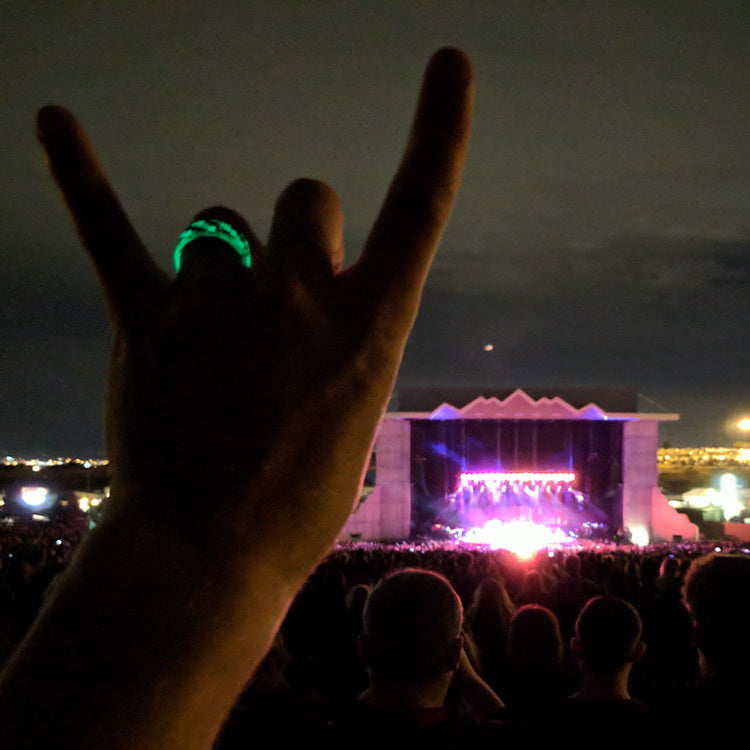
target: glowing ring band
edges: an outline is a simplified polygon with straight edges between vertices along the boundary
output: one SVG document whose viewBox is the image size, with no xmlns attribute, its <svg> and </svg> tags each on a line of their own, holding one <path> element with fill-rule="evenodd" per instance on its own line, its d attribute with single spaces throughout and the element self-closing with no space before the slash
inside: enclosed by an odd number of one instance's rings
<svg viewBox="0 0 750 750">
<path fill-rule="evenodd" d="M 246 268 L 250 268 L 252 261 L 249 242 L 246 236 L 228 223 L 217 219 L 200 219 L 191 223 L 180 235 L 174 251 L 174 261 L 175 269 L 178 273 L 182 265 L 182 256 L 184 248 L 193 241 L 202 237 L 217 239 L 226 243 L 235 251 Z"/>
</svg>

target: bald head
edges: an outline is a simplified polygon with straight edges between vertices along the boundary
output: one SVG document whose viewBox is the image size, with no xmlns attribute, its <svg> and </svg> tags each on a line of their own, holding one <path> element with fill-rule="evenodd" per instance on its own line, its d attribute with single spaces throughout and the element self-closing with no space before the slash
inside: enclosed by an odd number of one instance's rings
<svg viewBox="0 0 750 750">
<path fill-rule="evenodd" d="M 438 574 L 418 569 L 405 569 L 385 578 L 370 593 L 363 614 L 363 633 L 365 646 L 365 661 L 373 674 L 395 681 L 416 681 L 435 677 L 455 668 L 460 651 L 463 611 L 460 599 L 448 581 Z"/>
<path fill-rule="evenodd" d="M 631 604 L 619 598 L 608 596 L 598 596 L 588 601 L 579 614 L 575 626 L 578 656 L 588 666 L 595 669 L 613 669 L 632 661 L 638 657 L 642 631 L 642 623 L 639 614 Z"/>
</svg>

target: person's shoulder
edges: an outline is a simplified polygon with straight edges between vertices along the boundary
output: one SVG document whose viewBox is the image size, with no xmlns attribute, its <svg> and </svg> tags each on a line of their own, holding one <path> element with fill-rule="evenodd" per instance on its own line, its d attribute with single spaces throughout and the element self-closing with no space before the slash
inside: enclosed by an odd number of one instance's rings
<svg viewBox="0 0 750 750">
<path fill-rule="evenodd" d="M 519 722 L 516 728 L 516 738 L 521 745 L 533 748 L 549 747 L 549 743 L 558 740 L 562 736 L 576 737 L 576 743 L 579 750 L 587 748 L 610 749 L 614 750 L 631 746 L 635 732 L 648 729 L 650 725 L 650 711 L 643 703 L 634 700 L 597 701 L 567 697 L 538 710 Z"/>
<path fill-rule="evenodd" d="M 750 695 L 750 691 L 740 675 L 729 680 L 707 679 L 671 697 L 654 711 L 654 723 L 655 733 L 662 741 L 689 742 L 697 746 L 713 744 L 717 735 L 721 733 L 727 720 L 740 720 L 744 715 Z"/>
</svg>

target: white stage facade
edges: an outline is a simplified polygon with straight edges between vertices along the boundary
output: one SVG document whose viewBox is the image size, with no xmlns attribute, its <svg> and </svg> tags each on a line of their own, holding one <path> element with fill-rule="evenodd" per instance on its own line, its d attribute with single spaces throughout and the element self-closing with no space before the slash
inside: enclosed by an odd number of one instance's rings
<svg viewBox="0 0 750 750">
<path fill-rule="evenodd" d="M 671 507 L 657 488 L 658 423 L 677 420 L 679 414 L 638 412 L 636 392 L 607 388 L 594 391 L 557 391 L 562 395 L 540 395 L 539 390 L 516 390 L 511 393 L 449 389 L 438 393 L 415 389 L 404 397 L 399 393 L 397 408 L 387 413 L 380 425 L 375 444 L 375 485 L 358 504 L 339 537 L 340 542 L 355 539 L 391 542 L 430 532 L 434 528 L 480 525 L 489 520 L 511 521 L 519 519 L 560 526 L 584 536 L 601 528 L 627 535 L 637 544 L 695 538 L 698 528 Z M 585 400 L 593 394 L 598 402 Z"/>
</svg>

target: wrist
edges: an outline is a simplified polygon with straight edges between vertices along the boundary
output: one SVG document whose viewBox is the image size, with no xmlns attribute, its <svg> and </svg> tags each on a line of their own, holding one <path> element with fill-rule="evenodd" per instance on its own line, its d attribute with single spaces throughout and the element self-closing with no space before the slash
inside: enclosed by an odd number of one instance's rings
<svg viewBox="0 0 750 750">
<path fill-rule="evenodd" d="M 200 548 L 172 528 L 163 528 L 142 518 L 135 524 L 123 514 L 112 514 L 87 536 L 51 599 L 3 676 L 0 717 L 9 745 L 17 732 L 29 732 L 28 726 L 15 728 L 14 715 L 28 715 L 33 706 L 14 706 L 13 697 L 22 685 L 35 684 L 35 711 L 46 716 L 43 724 L 37 747 L 55 747 L 70 715 L 86 704 L 95 743 L 71 741 L 69 747 L 208 746 L 236 696 L 267 649 L 297 587 L 261 556 L 227 554 L 223 559 Z M 163 721 L 164 716 L 184 717 L 197 736 L 174 737 Z M 57 695 L 55 675 L 65 675 L 68 688 L 65 696 Z"/>
</svg>

